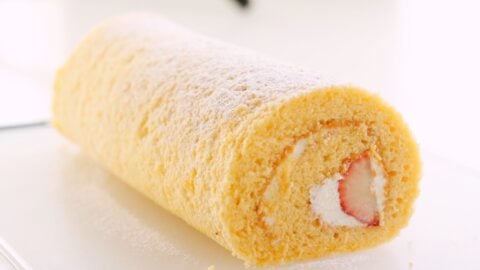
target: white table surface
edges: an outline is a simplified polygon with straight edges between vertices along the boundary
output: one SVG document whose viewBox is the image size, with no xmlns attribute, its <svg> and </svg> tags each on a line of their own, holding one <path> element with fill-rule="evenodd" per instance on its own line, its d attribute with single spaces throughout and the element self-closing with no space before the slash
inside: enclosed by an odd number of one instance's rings
<svg viewBox="0 0 480 270">
<path fill-rule="evenodd" d="M 105 171 L 49 127 L 42 127 L 20 130 L 0 132 L 0 229 L 0 233 L 21 258 L 34 269 L 205 269 L 214 264 L 217 270 L 244 269 L 243 263 L 229 254 L 226 250 L 179 219 L 156 205 Z M 416 209 L 410 224 L 400 235 L 390 243 L 366 251 L 314 261 L 288 265 L 277 269 L 392 269 L 478 269 L 480 264 L 480 218 L 478 214 L 480 210 L 480 175 L 458 167 L 435 155 L 424 152 L 424 177 L 421 183 L 421 195 L 416 204 Z"/>
<path fill-rule="evenodd" d="M 252 49 L 282 60 L 314 69 L 339 81 L 361 86 L 378 93 L 396 107 L 405 117 L 424 151 L 425 175 L 417 211 L 410 227 L 395 241 L 378 249 L 334 259 L 306 264 L 306 267 L 338 269 L 408 269 L 411 261 L 413 269 L 429 269 L 434 266 L 448 268 L 459 262 L 464 269 L 478 269 L 480 249 L 475 228 L 479 226 L 479 200 L 476 194 L 480 184 L 480 120 L 480 86 L 478 82 L 480 57 L 480 1 L 386 0 L 301 1 L 289 0 L 254 0 L 249 10 L 241 10 L 230 0 L 139 0 L 80 1 L 68 0 L 2 0 L 0 4 L 0 127 L 48 120 L 51 86 L 55 71 L 82 36 L 97 22 L 111 15 L 140 10 L 155 11 L 197 31 Z M 215 244 L 116 181 L 84 157 L 73 153 L 52 130 L 39 128 L 34 130 L 0 131 L 0 215 L 0 238 L 5 238 L 14 249 L 37 269 L 77 269 L 133 268 L 140 263 L 145 263 L 145 269 L 157 268 L 165 263 L 185 268 L 210 265 L 240 267 L 240 263 Z"/>
</svg>

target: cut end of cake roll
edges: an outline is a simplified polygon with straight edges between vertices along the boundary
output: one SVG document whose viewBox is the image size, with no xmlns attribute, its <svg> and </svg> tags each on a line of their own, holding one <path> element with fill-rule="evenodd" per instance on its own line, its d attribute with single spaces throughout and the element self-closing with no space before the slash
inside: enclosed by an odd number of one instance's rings
<svg viewBox="0 0 480 270">
<path fill-rule="evenodd" d="M 418 183 L 420 176 L 420 161 L 417 146 L 400 115 L 376 96 L 352 87 L 329 87 L 307 93 L 266 109 L 268 116 L 257 120 L 244 136 L 244 140 L 237 142 L 238 156 L 232 158 L 230 186 L 226 190 L 226 208 L 224 220 L 229 229 L 233 253 L 252 264 L 265 265 L 296 260 L 318 258 L 331 254 L 358 250 L 374 246 L 391 239 L 407 224 L 413 209 L 413 203 L 418 193 Z"/>
<path fill-rule="evenodd" d="M 411 214 L 420 176 L 420 163 L 417 147 L 408 129 L 398 113 L 376 96 L 353 87 L 331 86 L 318 74 L 272 61 L 249 51 L 198 35 L 156 16 L 137 14 L 110 19 L 96 27 L 84 40 L 57 74 L 53 104 L 54 125 L 68 138 L 77 144 L 114 175 L 231 251 L 249 264 L 264 265 L 316 258 L 375 246 L 392 238 L 406 225 Z"/>
</svg>

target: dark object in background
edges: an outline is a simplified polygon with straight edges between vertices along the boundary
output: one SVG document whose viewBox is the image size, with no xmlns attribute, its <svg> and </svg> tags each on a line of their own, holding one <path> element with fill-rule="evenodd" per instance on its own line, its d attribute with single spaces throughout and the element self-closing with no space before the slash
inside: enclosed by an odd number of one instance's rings
<svg viewBox="0 0 480 270">
<path fill-rule="evenodd" d="M 246 8 L 249 4 L 249 0 L 236 0 L 236 1 L 242 8 Z"/>
<path fill-rule="evenodd" d="M 48 126 L 50 122 L 48 120 L 44 120 L 44 121 L 33 122 L 27 123 L 14 124 L 12 125 L 0 126 L 0 132 L 5 131 L 7 131 L 17 129 L 26 128 L 39 127 Z"/>
</svg>

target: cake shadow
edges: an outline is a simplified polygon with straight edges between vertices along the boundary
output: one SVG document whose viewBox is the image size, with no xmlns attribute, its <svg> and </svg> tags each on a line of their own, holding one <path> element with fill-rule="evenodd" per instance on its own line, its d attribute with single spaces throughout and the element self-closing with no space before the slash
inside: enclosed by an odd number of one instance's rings
<svg viewBox="0 0 480 270">
<path fill-rule="evenodd" d="M 107 242 L 106 248 L 122 249 L 121 253 L 126 251 L 132 253 L 132 257 L 140 256 L 143 260 L 151 260 L 151 265 L 169 269 L 205 269 L 211 265 L 215 265 L 217 269 L 246 269 L 244 263 L 230 254 L 231 253 L 203 234 L 199 232 L 178 217 L 162 208 L 108 172 L 82 152 L 71 146 L 63 154 L 62 169 L 63 187 L 64 201 L 68 202 L 64 207 L 68 214 L 70 226 L 74 226 L 74 231 L 80 230 L 84 234 L 91 235 L 92 245 L 97 241 Z M 282 269 L 286 270 L 303 269 L 349 269 L 366 267 L 370 269 L 385 269 L 391 264 L 395 257 L 389 249 L 382 246 L 355 253 L 335 255 L 317 260 L 306 261 L 279 266 L 255 267 L 248 267 L 248 269 Z M 106 257 L 107 265 L 110 258 Z M 379 265 L 378 257 L 382 258 Z"/>
<path fill-rule="evenodd" d="M 102 168 L 86 155 L 72 148 L 65 152 L 62 167 L 62 176 L 64 180 L 64 193 L 69 203 L 65 207 L 72 224 L 78 230 L 88 231 L 88 234 L 104 239 L 108 242 L 119 244 L 134 252 L 142 253 L 142 257 L 155 261 L 159 267 L 169 269 L 205 269 L 210 265 L 214 265 L 219 269 L 245 269 L 243 262 L 231 255 L 228 251 L 206 236 L 196 230 L 178 217 L 162 208 Z"/>
</svg>

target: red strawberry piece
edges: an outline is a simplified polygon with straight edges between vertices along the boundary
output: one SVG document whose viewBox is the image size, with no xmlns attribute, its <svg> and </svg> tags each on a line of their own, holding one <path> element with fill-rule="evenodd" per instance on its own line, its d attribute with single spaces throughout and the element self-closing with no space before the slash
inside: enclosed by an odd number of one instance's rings
<svg viewBox="0 0 480 270">
<path fill-rule="evenodd" d="M 343 179 L 339 180 L 338 190 L 341 207 L 345 213 L 353 217 L 360 222 L 370 226 L 379 226 L 379 216 L 375 194 L 372 189 L 372 184 L 374 177 L 374 173 L 368 153 L 364 153 L 350 163 Z"/>
</svg>

